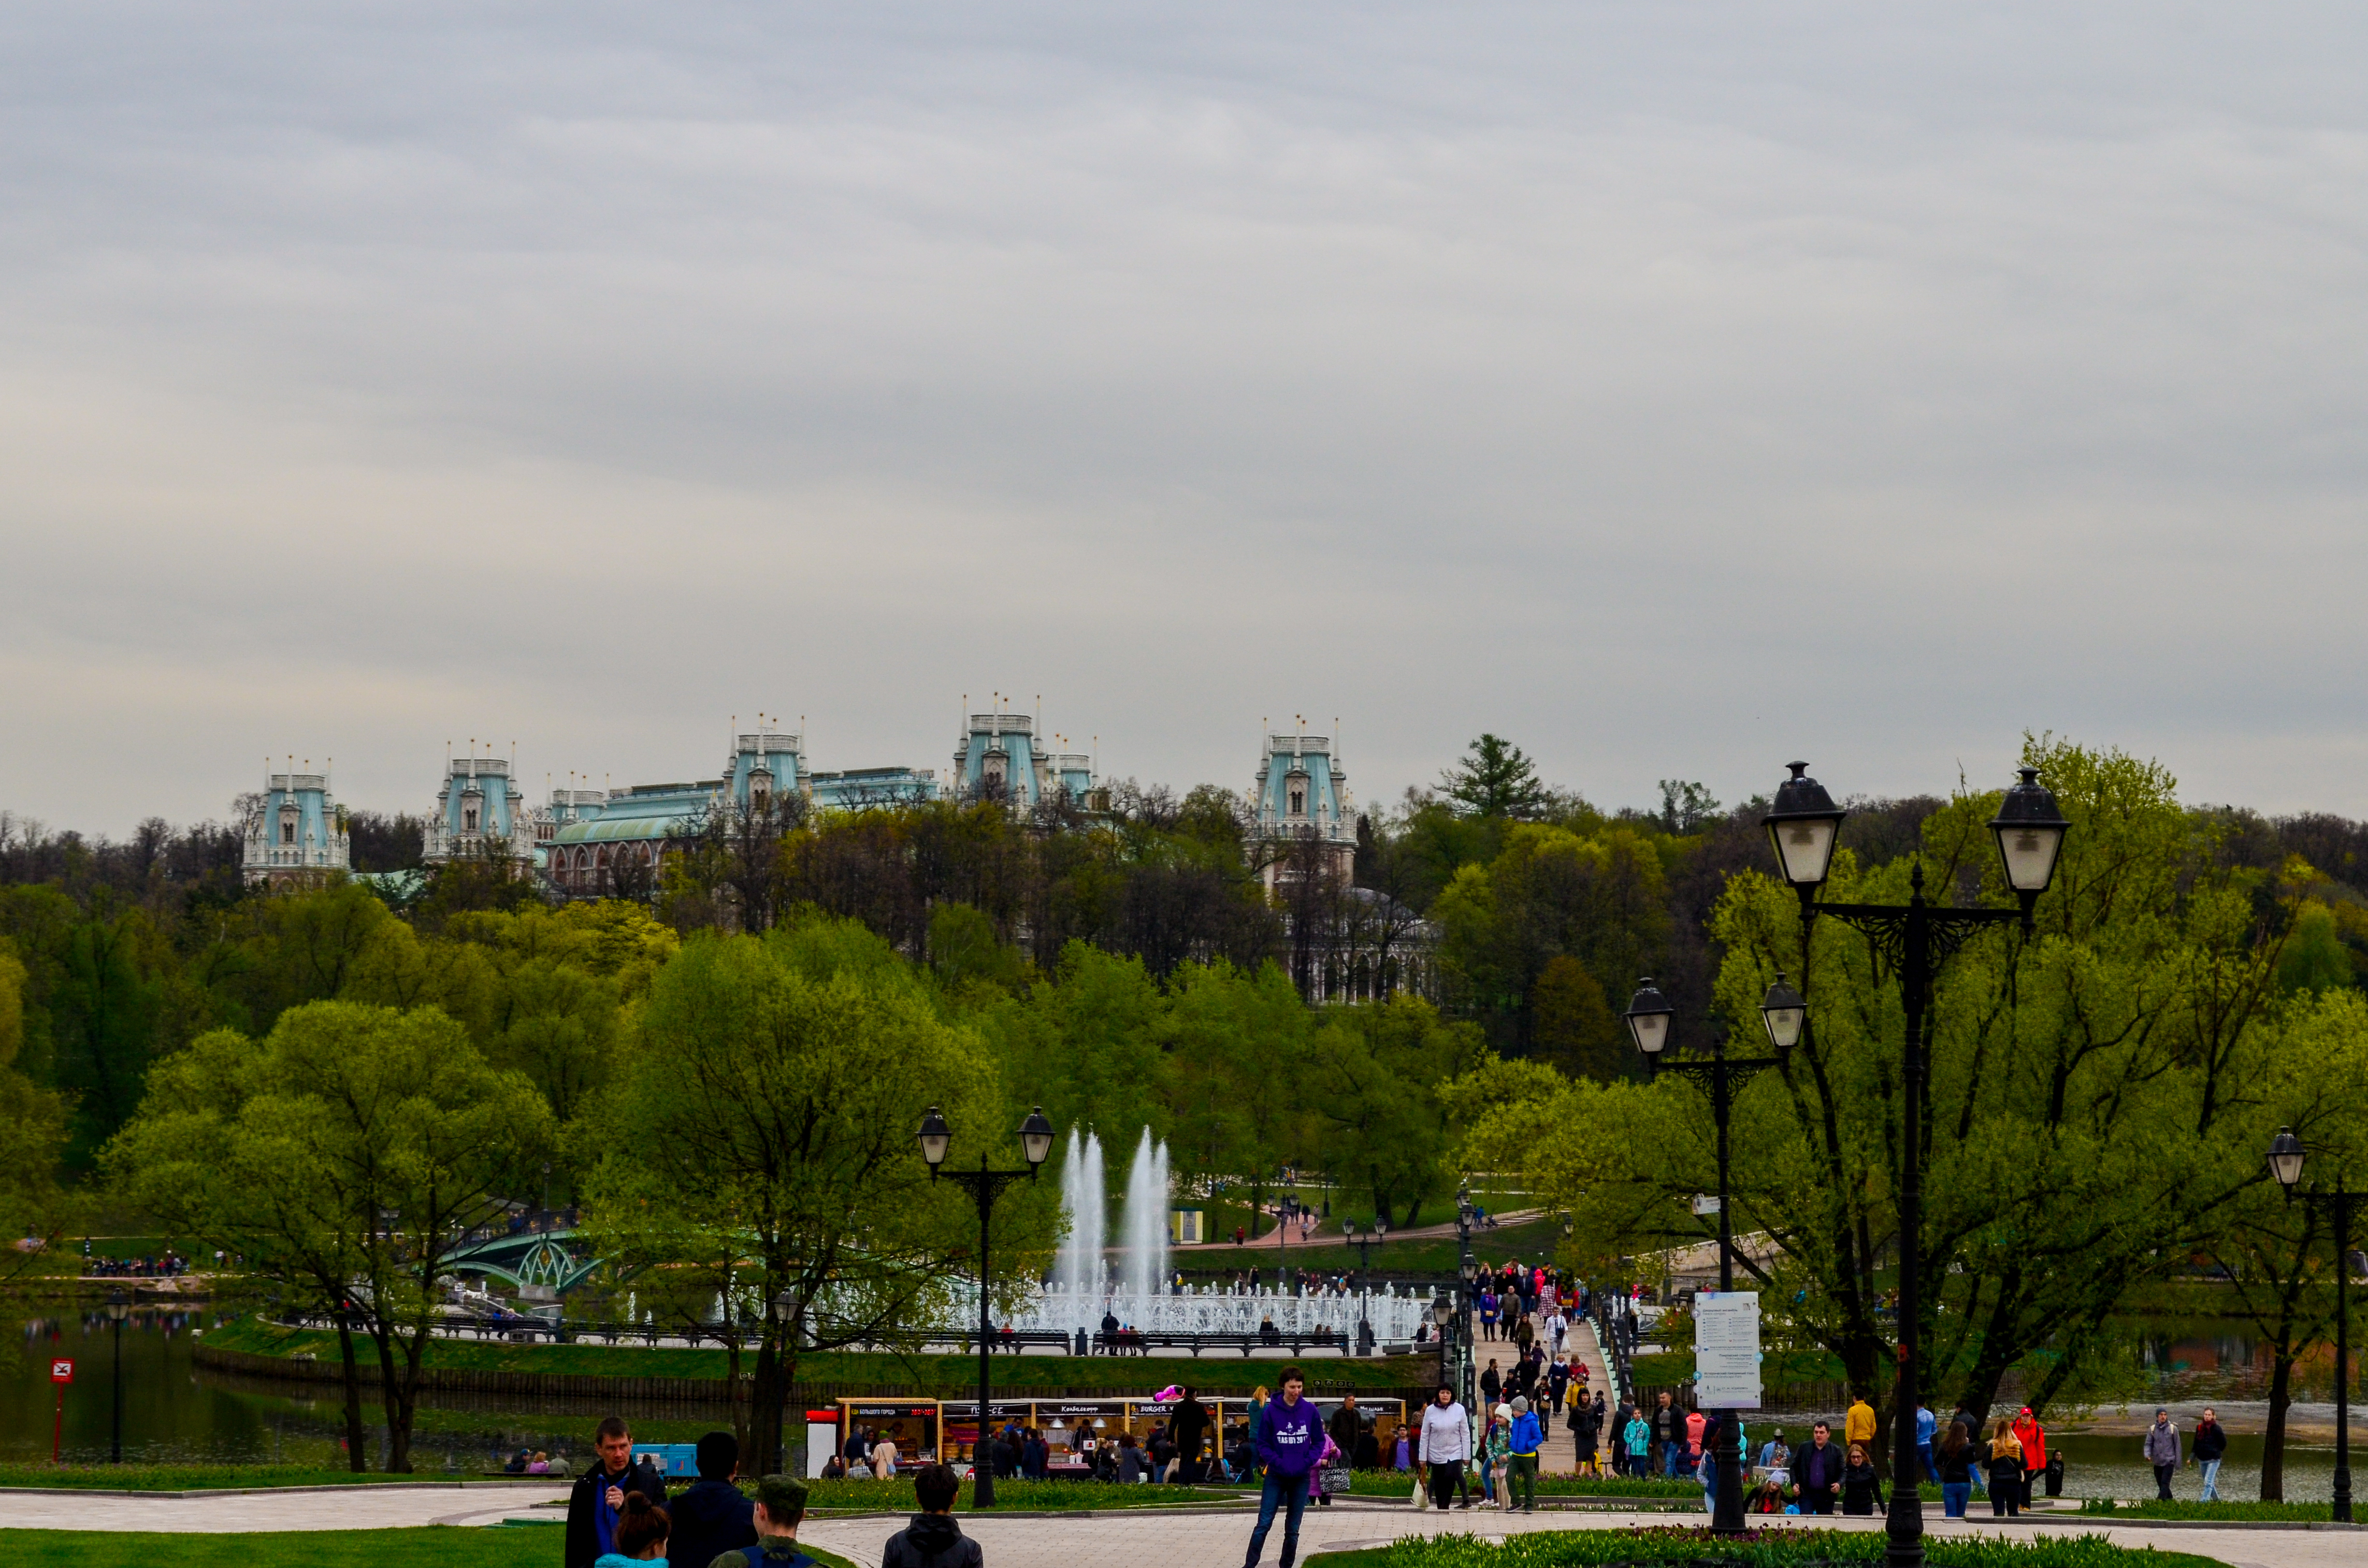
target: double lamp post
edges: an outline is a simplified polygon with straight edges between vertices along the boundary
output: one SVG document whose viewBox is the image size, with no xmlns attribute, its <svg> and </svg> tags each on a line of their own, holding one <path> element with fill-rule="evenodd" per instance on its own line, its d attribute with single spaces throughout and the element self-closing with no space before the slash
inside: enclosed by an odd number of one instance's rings
<svg viewBox="0 0 2368 1568">
<path fill-rule="evenodd" d="M 1941 908 L 1926 901 L 1920 860 L 1912 870 L 1907 905 L 1818 902 L 1846 811 L 1795 761 L 1763 819 L 1783 879 L 1797 893 L 1800 910 L 1801 989 L 1795 992 L 1780 973 L 1762 1004 L 1763 1023 L 1777 1055 L 1767 1059 L 1730 1060 L 1719 1038 L 1708 1061 L 1664 1059 L 1674 1012 L 1649 979 L 1642 983 L 1624 1021 L 1649 1064 L 1679 1073 L 1710 1093 L 1717 1134 L 1720 1289 L 1733 1290 L 1733 1241 L 1728 1199 L 1728 1122 L 1734 1096 L 1754 1074 L 1783 1064 L 1795 1045 L 1815 1040 L 1807 1001 L 1815 918 L 1828 914 L 1864 934 L 1900 985 L 1905 1020 L 1899 1144 L 1897 1367 L 1894 1403 L 1893 1486 L 1887 1518 L 1887 1562 L 1895 1568 L 1920 1568 L 1924 1557 L 1916 1415 L 1919 1405 L 1921 1165 L 1928 1018 L 1935 976 L 1948 959 L 1978 932 L 2015 920 L 2030 934 L 2036 900 L 2050 885 L 2069 824 L 2032 767 L 2024 767 L 1990 824 L 2007 882 L 2021 908 Z M 1723 1534 L 1744 1530 L 1736 1412 L 1723 1412 L 1713 1456 L 1719 1471 L 1713 1528 Z"/>
<path fill-rule="evenodd" d="M 993 1334 L 989 1284 L 989 1222 L 994 1200 L 1007 1187 L 1021 1179 L 1033 1181 L 1050 1152 L 1054 1131 L 1040 1106 L 1033 1108 L 1017 1131 L 1027 1164 L 1025 1170 L 999 1171 L 990 1169 L 986 1153 L 983 1149 L 977 1171 L 942 1169 L 951 1142 L 951 1131 L 938 1107 L 930 1106 L 916 1135 L 933 1182 L 942 1177 L 964 1187 L 975 1199 L 979 1219 L 979 1375 L 977 1425 L 973 1449 L 973 1508 L 994 1507 L 990 1392 Z"/>
<path fill-rule="evenodd" d="M 2354 1207 L 2365 1195 L 2351 1192 L 2340 1176 L 2332 1192 L 2322 1192 L 2315 1186 L 2297 1194 L 2306 1150 L 2290 1128 L 2283 1128 L 2266 1153 L 2270 1173 L 2291 1201 L 2299 1195 L 2308 1211 L 2326 1211 L 2333 1226 L 2337 1265 L 2336 1278 L 2337 1307 L 2336 1445 L 2331 1512 L 2334 1522 L 2352 1522 L 2352 1496 L 2349 1443 L 2349 1392 L 2351 1381 L 2348 1328 L 2348 1292 Z"/>
</svg>

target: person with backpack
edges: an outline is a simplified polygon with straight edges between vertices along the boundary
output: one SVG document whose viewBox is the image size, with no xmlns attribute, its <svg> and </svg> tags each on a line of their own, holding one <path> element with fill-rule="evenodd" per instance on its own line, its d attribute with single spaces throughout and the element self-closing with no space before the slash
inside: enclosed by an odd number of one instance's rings
<svg viewBox="0 0 2368 1568">
<path fill-rule="evenodd" d="M 723 1551 L 708 1562 L 704 1568 L 817 1568 L 817 1560 L 799 1550 L 796 1538 L 806 1506 L 808 1490 L 803 1483 L 783 1473 L 763 1476 L 757 1484 L 751 1523 L 757 1540 L 754 1544 Z M 698 1568 L 695 1560 L 678 1553 L 682 1568 Z"/>
<path fill-rule="evenodd" d="M 881 1568 L 983 1568 L 983 1553 L 978 1542 L 964 1536 L 951 1511 L 961 1484 L 951 1467 L 940 1462 L 924 1466 L 915 1475 L 916 1494 L 920 1509 L 905 1528 L 890 1537 L 883 1549 Z"/>
<path fill-rule="evenodd" d="M 700 1480 L 674 1499 L 667 1508 L 673 1524 L 668 1547 L 668 1561 L 702 1566 L 721 1555 L 740 1551 L 757 1543 L 752 1504 L 735 1485 L 739 1454 L 737 1439 L 730 1432 L 715 1431 L 700 1437 L 695 1450 Z"/>
</svg>

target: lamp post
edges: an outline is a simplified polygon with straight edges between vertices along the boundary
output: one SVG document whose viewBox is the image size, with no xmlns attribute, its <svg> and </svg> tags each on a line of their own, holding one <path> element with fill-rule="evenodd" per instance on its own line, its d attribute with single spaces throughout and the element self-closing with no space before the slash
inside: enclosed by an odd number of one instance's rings
<svg viewBox="0 0 2368 1568">
<path fill-rule="evenodd" d="M 983 1149 L 978 1171 L 941 1170 L 951 1142 L 951 1131 L 937 1107 L 930 1107 L 916 1134 L 933 1182 L 943 1176 L 964 1187 L 975 1199 L 979 1218 L 979 1377 L 977 1426 L 973 1450 L 973 1509 L 995 1506 L 990 1437 L 991 1358 L 993 1342 L 989 1290 L 989 1221 L 994 1201 L 1005 1187 L 1023 1178 L 1033 1182 L 1051 1148 L 1054 1131 L 1040 1107 L 1033 1108 L 1018 1131 L 1028 1167 L 1019 1171 L 992 1171 Z"/>
<path fill-rule="evenodd" d="M 1776 1054 L 1769 1058 L 1736 1059 L 1728 1057 L 1724 1031 L 1714 1034 L 1709 1060 L 1667 1058 L 1674 1011 L 1649 976 L 1642 978 L 1624 1019 L 1646 1064 L 1648 1078 L 1664 1070 L 1678 1074 L 1710 1094 L 1716 1135 L 1719 1288 L 1722 1292 L 1734 1290 L 1734 1255 L 1729 1194 L 1729 1125 L 1733 1096 L 1760 1071 L 1780 1067 L 1800 1036 L 1806 1016 L 1806 1004 L 1779 972 L 1761 1004 L 1762 1022 Z M 1745 1532 L 1736 1411 L 1725 1410 L 1713 1452 L 1719 1472 L 1712 1528 L 1714 1533 L 1739 1536 Z"/>
<path fill-rule="evenodd" d="M 1887 1518 L 1887 1562 L 1895 1568 L 1919 1568 L 1924 1560 L 1922 1513 L 1915 1478 L 1919 1472 L 1915 1439 L 1921 1304 L 1920 1272 L 1921 1157 L 1927 1016 L 1935 976 L 1946 960 L 1980 931 L 2014 920 L 2030 935 L 2036 901 L 2050 884 L 2069 825 L 2033 767 L 2020 767 L 2021 781 L 2008 790 L 1991 827 L 2008 885 L 2017 895 L 2020 910 L 1935 908 L 1924 897 L 1921 860 L 1911 870 L 1911 898 L 1907 905 L 1818 903 L 1845 812 L 1806 771 L 1807 763 L 1794 761 L 1763 819 L 1783 878 L 1796 891 L 1800 904 L 1803 993 L 1808 986 L 1813 924 L 1819 914 L 1832 915 L 1861 932 L 1898 978 L 1905 1018 L 1900 1100 L 1898 1346 L 1894 1412 L 1893 1486 Z M 1802 1038 L 1815 1042 L 1804 1015 Z"/>
<path fill-rule="evenodd" d="M 112 1323 L 113 1334 L 111 1463 L 121 1463 L 121 1436 L 123 1403 L 121 1367 L 122 1328 L 131 1306 L 129 1297 L 119 1288 L 111 1290 L 106 1303 L 106 1311 Z"/>
<path fill-rule="evenodd" d="M 2269 1169 L 2290 1202 L 2299 1195 L 2308 1211 L 2323 1211 L 2332 1219 L 2337 1259 L 2337 1307 L 2336 1453 L 2333 1477 L 2332 1518 L 2348 1524 L 2352 1518 L 2352 1493 L 2349 1451 L 2349 1389 L 2351 1379 L 2348 1334 L 2348 1282 L 2353 1209 L 2362 1195 L 2349 1192 L 2345 1179 L 2340 1175 L 2333 1192 L 2321 1192 L 2315 1187 L 2296 1193 L 2306 1150 L 2290 1128 L 2283 1128 L 2266 1153 Z"/>
</svg>

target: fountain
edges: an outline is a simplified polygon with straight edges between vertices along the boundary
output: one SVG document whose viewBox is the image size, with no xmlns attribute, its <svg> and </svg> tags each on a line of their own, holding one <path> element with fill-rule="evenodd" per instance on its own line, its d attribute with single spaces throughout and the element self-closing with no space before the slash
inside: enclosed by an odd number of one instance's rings
<svg viewBox="0 0 2368 1568">
<path fill-rule="evenodd" d="M 1122 1291 L 1133 1300 L 1145 1301 L 1165 1293 L 1169 1278 L 1169 1165 L 1166 1144 L 1155 1145 L 1148 1127 L 1143 1132 L 1131 1166 L 1122 1222 Z"/>
<path fill-rule="evenodd" d="M 1284 1340 L 1305 1336 L 1319 1325 L 1346 1335 L 1366 1320 L 1382 1342 L 1410 1341 L 1429 1312 L 1428 1294 L 1326 1290 L 1299 1295 L 1265 1288 L 1212 1287 L 1172 1289 L 1168 1217 L 1171 1169 L 1167 1148 L 1144 1130 L 1132 1160 L 1121 1219 L 1121 1253 L 1114 1268 L 1105 1252 L 1109 1237 L 1103 1148 L 1097 1133 L 1073 1128 L 1067 1140 L 1062 1175 L 1064 1234 L 1051 1275 L 1034 1299 L 1008 1316 L 1016 1331 L 1099 1334 L 1105 1313 L 1127 1327 L 1153 1334 L 1255 1334 L 1269 1320 Z M 968 1295 L 968 1305 L 956 1304 L 954 1322 L 975 1321 L 975 1294 Z"/>
</svg>

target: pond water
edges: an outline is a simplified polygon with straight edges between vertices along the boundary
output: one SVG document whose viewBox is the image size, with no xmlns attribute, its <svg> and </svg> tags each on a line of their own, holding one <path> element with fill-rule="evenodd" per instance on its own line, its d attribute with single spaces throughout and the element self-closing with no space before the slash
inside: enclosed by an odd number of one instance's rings
<svg viewBox="0 0 2368 1568">
<path fill-rule="evenodd" d="M 224 1319 L 210 1311 L 160 1312 L 133 1311 L 121 1330 L 122 1445 L 125 1462 L 276 1462 L 344 1466 L 343 1414 L 336 1385 L 293 1384 L 225 1375 L 196 1365 L 197 1333 Z M 72 1358 L 74 1379 L 64 1390 L 63 1455 L 69 1462 L 104 1462 L 109 1458 L 114 1332 L 103 1311 L 68 1308 L 18 1321 L 18 1335 L 6 1344 L 16 1364 L 0 1369 L 0 1462 L 21 1463 L 49 1460 L 57 1405 L 50 1371 L 53 1358 Z M 590 1451 L 591 1428 L 610 1404 L 578 1400 L 482 1401 L 450 1395 L 417 1414 L 414 1469 L 472 1473 L 494 1468 L 520 1447 L 572 1457 L 580 1465 Z M 724 1411 L 681 1405 L 640 1408 L 619 1409 L 647 1441 L 689 1441 L 729 1420 Z M 365 1388 L 364 1426 L 373 1443 L 372 1466 L 383 1463 L 382 1417 L 374 1389 Z"/>
</svg>

